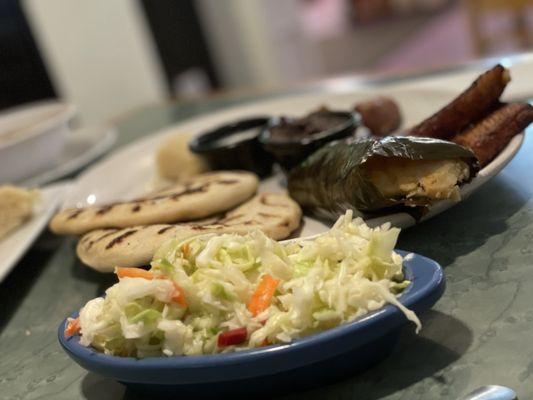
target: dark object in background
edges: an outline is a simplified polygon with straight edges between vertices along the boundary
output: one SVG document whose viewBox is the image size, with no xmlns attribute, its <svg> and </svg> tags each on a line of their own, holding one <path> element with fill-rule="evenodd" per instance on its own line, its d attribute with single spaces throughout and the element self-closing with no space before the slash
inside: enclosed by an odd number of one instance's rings
<svg viewBox="0 0 533 400">
<path fill-rule="evenodd" d="M 388 0 L 351 0 L 351 4 L 353 8 L 353 12 L 355 20 L 359 23 L 369 23 L 378 21 L 386 18 L 391 15 L 391 8 Z"/>
<path fill-rule="evenodd" d="M 210 168 L 214 170 L 227 169 L 242 169 L 254 172 L 261 177 L 269 175 L 271 171 L 273 163 L 273 157 L 263 150 L 258 138 L 262 130 L 269 121 L 269 117 L 255 117 L 233 122 L 202 134 L 193 139 L 189 144 L 191 151 L 204 157 L 209 164 Z"/>
<path fill-rule="evenodd" d="M 325 109 L 321 109 L 301 118 L 273 118 L 258 138 L 265 150 L 272 154 L 286 173 L 307 158 L 312 153 L 329 142 L 352 136 L 361 124 L 359 113 L 332 111 Z"/>
<path fill-rule="evenodd" d="M 431 137 L 441 139 L 448 139 L 464 130 L 484 117 L 499 106 L 499 99 L 510 79 L 510 75 L 508 70 L 499 64 L 479 76 L 468 88 L 447 105 L 425 120 L 408 130 L 406 134 L 410 136 Z"/>
<path fill-rule="evenodd" d="M 55 98 L 56 94 L 53 87 L 27 22 L 19 1 L 15 0 L 2 0 L 0 4 L 0 110 L 24 103 L 45 99 Z"/>
<path fill-rule="evenodd" d="M 372 171 L 368 165 L 377 160 L 378 171 L 386 174 L 385 168 L 381 168 L 390 160 L 402 160 L 414 162 L 429 161 L 460 160 L 465 162 L 470 172 L 463 183 L 472 179 L 479 169 L 476 158 L 470 150 L 450 142 L 429 138 L 407 137 L 397 137 L 389 136 L 379 140 L 371 139 L 355 141 L 340 141 L 327 145 L 313 154 L 302 164 L 291 171 L 288 180 L 289 195 L 305 209 L 323 217 L 335 219 L 347 209 L 354 209 L 364 213 L 372 214 L 385 212 L 393 207 L 419 215 L 433 202 L 442 198 L 434 199 L 429 197 L 430 190 L 412 197 L 398 194 L 388 195 L 383 193 L 383 185 L 372 177 Z M 416 189 L 419 176 L 423 176 L 427 168 L 423 168 L 410 179 L 402 175 L 402 184 L 411 183 Z M 407 170 L 401 163 L 394 172 L 393 177 Z M 387 185 L 386 190 L 395 190 Z"/>
<path fill-rule="evenodd" d="M 363 124 L 367 127 L 374 136 L 384 136 L 392 133 L 400 127 L 402 120 L 400 109 L 393 99 L 386 97 L 380 96 L 367 101 L 357 103 L 354 107 L 354 110 L 360 114 L 362 119 Z"/>
<path fill-rule="evenodd" d="M 514 136 L 518 134 L 526 128 L 533 120 L 533 108 L 530 104 L 524 103 L 513 103 L 506 104 L 490 114 L 473 127 L 453 137 L 451 140 L 456 143 L 471 149 L 478 159 L 482 167 L 486 165 L 498 155 Z"/>
<path fill-rule="evenodd" d="M 211 86 L 215 88 L 219 86 L 219 81 L 207 46 L 207 42 L 201 27 L 200 21 L 194 0 L 160 0 L 154 1 L 142 0 L 141 3 L 143 7 L 157 47 L 165 72 L 170 92 L 173 93 L 176 77 L 188 71 L 203 71 L 209 79 Z"/>
</svg>

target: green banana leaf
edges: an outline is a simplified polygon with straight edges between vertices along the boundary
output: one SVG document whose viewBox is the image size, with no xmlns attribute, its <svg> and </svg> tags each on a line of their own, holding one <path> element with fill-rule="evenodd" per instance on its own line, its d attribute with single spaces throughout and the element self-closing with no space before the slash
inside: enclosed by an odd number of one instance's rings
<svg viewBox="0 0 533 400">
<path fill-rule="evenodd" d="M 366 175 L 363 165 L 375 156 L 424 160 L 462 159 L 470 166 L 470 180 L 475 176 L 479 168 L 475 155 L 468 149 L 451 142 L 431 138 L 415 137 L 398 137 L 391 136 L 380 139 L 350 140 L 337 141 L 323 147 L 315 152 L 289 174 L 288 183 L 289 194 L 305 209 L 323 217 L 333 218 L 344 213 L 346 209 L 353 209 L 366 217 L 381 215 L 394 211 L 406 211 L 418 219 L 426 212 L 432 201 L 421 199 L 416 206 L 404 206 L 405 198 L 396 198 L 384 197 Z"/>
</svg>

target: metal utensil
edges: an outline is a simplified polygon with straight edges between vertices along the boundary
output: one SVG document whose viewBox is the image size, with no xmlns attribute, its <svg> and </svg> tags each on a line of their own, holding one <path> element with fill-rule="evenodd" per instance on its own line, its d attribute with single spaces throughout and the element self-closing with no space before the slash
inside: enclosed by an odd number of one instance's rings
<svg viewBox="0 0 533 400">
<path fill-rule="evenodd" d="M 483 386 L 466 395 L 462 400 L 518 400 L 517 394 L 511 389 L 503 386 L 495 385 L 486 385 L 488 386 Z"/>
</svg>

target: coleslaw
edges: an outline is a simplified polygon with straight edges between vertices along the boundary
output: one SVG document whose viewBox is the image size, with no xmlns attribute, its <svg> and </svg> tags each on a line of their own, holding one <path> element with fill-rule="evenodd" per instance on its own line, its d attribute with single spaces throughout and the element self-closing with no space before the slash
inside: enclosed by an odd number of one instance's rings
<svg viewBox="0 0 533 400">
<path fill-rule="evenodd" d="M 286 343 L 352 321 L 389 303 L 398 307 L 420 330 L 421 324 L 416 316 L 396 299 L 409 284 L 402 274 L 402 257 L 393 251 L 400 231 L 387 224 L 371 229 L 359 218 L 353 219 L 350 210 L 328 232 L 313 239 L 276 242 L 257 230 L 243 236 L 231 234 L 195 236 L 182 241 L 172 240 L 164 244 L 155 255 L 148 271 L 137 268 L 116 268 L 120 281 L 106 291 L 106 297 L 90 300 L 81 310 L 78 318 L 69 320 L 65 335 L 79 334 L 81 345 L 91 346 L 107 354 L 140 357 L 212 354 L 254 348 L 265 345 Z"/>
</svg>

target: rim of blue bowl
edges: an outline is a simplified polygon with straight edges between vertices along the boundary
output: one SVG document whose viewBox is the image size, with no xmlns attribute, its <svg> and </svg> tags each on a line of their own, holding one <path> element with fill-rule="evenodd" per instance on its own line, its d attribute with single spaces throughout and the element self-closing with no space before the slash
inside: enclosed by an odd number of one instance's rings
<svg viewBox="0 0 533 400">
<path fill-rule="evenodd" d="M 66 317 L 58 327 L 58 336 L 60 344 L 69 355 L 79 364 L 81 359 L 85 364 L 90 364 L 92 368 L 84 366 L 88 370 L 109 369 L 135 370 L 139 372 L 150 370 L 154 368 L 161 370 L 215 368 L 245 363 L 250 363 L 261 359 L 289 354 L 322 345 L 358 331 L 372 328 L 381 321 L 388 321 L 387 326 L 391 325 L 391 318 L 395 319 L 394 324 L 401 325 L 408 321 L 396 306 L 389 304 L 377 310 L 353 321 L 325 331 L 298 339 L 290 343 L 281 345 L 275 345 L 229 353 L 206 355 L 138 358 L 113 356 L 104 354 L 91 347 L 86 347 L 79 344 L 79 336 L 64 337 L 64 331 L 67 321 Z M 440 297 L 444 291 L 445 279 L 442 267 L 435 261 L 423 256 L 414 253 L 398 250 L 394 250 L 404 257 L 412 253 L 412 257 L 404 261 L 404 275 L 412 282 L 397 299 L 405 306 L 419 312 L 431 307 Z M 366 340 L 360 341 L 359 346 L 374 340 L 388 332 L 381 330 Z M 428 304 L 416 306 L 427 298 L 431 298 Z M 115 377 L 119 380 L 128 381 L 125 377 Z M 148 383 L 136 379 L 131 382 L 142 383 Z M 79 313 L 76 311 L 69 316 L 76 317 Z"/>
</svg>

